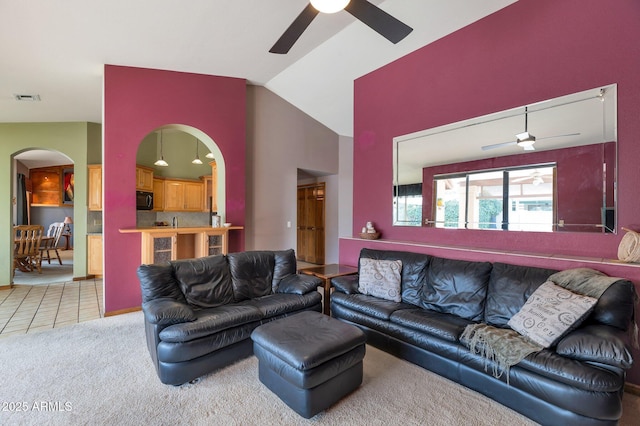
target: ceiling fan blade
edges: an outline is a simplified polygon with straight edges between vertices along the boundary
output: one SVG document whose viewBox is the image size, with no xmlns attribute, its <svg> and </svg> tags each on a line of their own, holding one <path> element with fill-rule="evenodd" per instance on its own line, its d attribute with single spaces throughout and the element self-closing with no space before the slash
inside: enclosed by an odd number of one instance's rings
<svg viewBox="0 0 640 426">
<path fill-rule="evenodd" d="M 489 145 L 483 146 L 480 148 L 484 151 L 512 145 L 517 145 L 517 141 L 509 141 L 511 142 L 506 142 L 502 143 Z"/>
<path fill-rule="evenodd" d="M 390 41 L 395 44 L 405 38 L 413 29 L 407 25 L 387 13 L 383 10 L 365 0 L 351 0 L 345 8 L 345 10 Z"/>
<path fill-rule="evenodd" d="M 292 47 L 306 29 L 317 15 L 319 12 L 309 3 L 302 11 L 268 52 L 272 53 L 281 54 L 286 54 Z"/>
<path fill-rule="evenodd" d="M 540 140 L 549 139 L 562 137 L 577 136 L 581 134 L 582 133 L 571 133 L 569 134 L 557 135 L 545 137 L 537 138 L 537 140 Z"/>
</svg>

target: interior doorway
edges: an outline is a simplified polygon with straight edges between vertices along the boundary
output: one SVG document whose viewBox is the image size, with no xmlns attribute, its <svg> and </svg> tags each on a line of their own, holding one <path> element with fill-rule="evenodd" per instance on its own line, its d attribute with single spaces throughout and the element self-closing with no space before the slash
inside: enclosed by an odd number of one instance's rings
<svg viewBox="0 0 640 426">
<path fill-rule="evenodd" d="M 297 186 L 297 247 L 296 251 L 298 260 L 315 264 L 324 264 L 325 260 L 325 214 L 326 186 L 324 182 Z"/>
</svg>

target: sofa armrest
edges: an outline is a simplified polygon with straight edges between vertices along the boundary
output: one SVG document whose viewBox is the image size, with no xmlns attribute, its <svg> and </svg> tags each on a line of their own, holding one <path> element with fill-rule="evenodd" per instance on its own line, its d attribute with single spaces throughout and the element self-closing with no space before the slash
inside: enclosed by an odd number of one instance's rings
<svg viewBox="0 0 640 426">
<path fill-rule="evenodd" d="M 331 283 L 335 290 L 346 294 L 359 294 L 358 288 L 359 286 L 359 274 L 354 274 L 356 275 L 351 275 L 336 277 L 331 280 Z"/>
<path fill-rule="evenodd" d="M 314 276 L 303 274 L 291 274 L 280 281 L 278 288 L 275 293 L 283 293 L 303 295 L 312 291 L 316 291 L 318 287 L 323 285 L 323 281 L 320 279 Z"/>
<path fill-rule="evenodd" d="M 564 337 L 557 345 L 556 352 L 560 355 L 570 358 L 582 361 L 589 361 L 618 367 L 623 369 L 627 369 L 631 367 L 633 360 L 631 352 L 625 341 L 625 332 L 614 327 L 605 325 L 589 325 L 575 330 Z"/>
<path fill-rule="evenodd" d="M 146 321 L 152 324 L 156 324 L 162 326 L 166 326 L 179 323 L 195 321 L 197 318 L 194 312 L 189 306 L 174 299 L 168 298 L 161 298 L 142 303 L 142 307 Z"/>
</svg>

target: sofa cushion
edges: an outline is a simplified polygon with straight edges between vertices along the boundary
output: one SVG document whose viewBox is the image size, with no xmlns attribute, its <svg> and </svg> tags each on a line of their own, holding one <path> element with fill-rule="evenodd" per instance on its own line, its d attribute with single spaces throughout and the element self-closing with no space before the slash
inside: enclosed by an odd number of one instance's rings
<svg viewBox="0 0 640 426">
<path fill-rule="evenodd" d="M 274 252 L 268 251 L 250 251 L 246 252 L 232 253 L 227 256 L 231 273 L 231 278 L 233 289 L 234 300 L 237 302 L 267 295 L 271 293 L 273 284 L 275 260 Z"/>
<path fill-rule="evenodd" d="M 293 249 L 288 250 L 278 251 L 274 251 L 274 269 L 272 281 L 272 292 L 276 292 L 281 281 L 283 279 L 290 275 L 297 274 L 297 266 L 295 254 Z"/>
<path fill-rule="evenodd" d="M 428 271 L 426 284 L 423 288 L 422 305 L 426 308 L 439 312 L 452 314 L 473 321 L 478 321 L 483 317 L 487 288 L 492 267 L 490 262 L 475 262 L 432 257 Z"/>
<path fill-rule="evenodd" d="M 556 352 L 562 356 L 582 361 L 588 361 L 607 364 L 616 366 L 620 368 L 627 369 L 631 367 L 633 362 L 633 357 L 629 349 L 626 344 L 626 337 L 624 332 L 610 326 L 594 324 L 582 327 L 571 332 L 559 341 L 556 348 Z"/>
<path fill-rule="evenodd" d="M 580 324 L 596 303 L 597 299 L 592 297 L 581 295 L 557 285 L 549 280 L 537 288 L 520 310 L 508 321 L 508 325 L 517 332 L 543 347 L 547 348 L 553 345 L 572 328 Z"/>
<path fill-rule="evenodd" d="M 361 257 L 359 261 L 360 266 L 359 271 L 359 285 L 358 289 L 360 293 L 369 295 L 396 302 L 401 302 L 401 276 L 402 262 L 398 260 L 385 260 L 365 258 Z"/>
<path fill-rule="evenodd" d="M 224 255 L 218 255 L 194 259 L 178 260 L 170 262 L 180 289 L 189 304 L 203 308 L 209 308 L 224 305 L 233 302 L 233 291 L 231 285 L 231 279 L 226 259 Z"/>
<path fill-rule="evenodd" d="M 230 328 L 239 326 L 262 319 L 264 314 L 257 307 L 246 304 L 232 304 L 195 312 L 198 317 L 196 321 L 172 325 L 165 328 L 159 333 L 160 340 L 168 342 L 186 342 L 213 334 Z"/>
<path fill-rule="evenodd" d="M 472 322 L 463 318 L 449 314 L 426 310 L 421 308 L 415 309 L 404 309 L 395 311 L 389 318 L 393 322 L 408 327 L 421 332 L 430 334 L 449 341 L 457 342 L 465 327 Z"/>
<path fill-rule="evenodd" d="M 187 302 L 179 287 L 178 283 L 173 273 L 173 267 L 168 264 L 158 264 L 140 265 L 137 270 L 137 275 L 141 284 L 142 301 L 145 302 L 158 298 L 167 297 L 182 302 Z"/>
<path fill-rule="evenodd" d="M 499 327 L 507 327 L 508 320 L 519 311 L 532 293 L 553 274 L 556 270 L 506 264 L 497 262 L 493 266 L 490 277 L 485 307 L 484 318 L 486 323 Z"/>
<path fill-rule="evenodd" d="M 402 263 L 401 280 L 402 302 L 411 303 L 417 306 L 421 305 L 421 297 L 422 287 L 426 280 L 426 271 L 429 264 L 430 256 L 423 254 L 398 251 L 392 251 L 368 249 L 361 249 L 360 256 L 373 259 L 394 260 L 400 260 Z"/>
<path fill-rule="evenodd" d="M 277 293 L 249 300 L 242 303 L 254 306 L 262 312 L 264 318 L 270 318 L 276 316 L 298 311 L 320 305 L 322 297 L 317 291 L 301 295 L 297 294 L 291 294 Z"/>
<path fill-rule="evenodd" d="M 337 292 L 333 292 L 331 299 L 331 303 L 340 305 L 361 313 L 380 319 L 388 321 L 392 313 L 400 309 L 415 309 L 414 305 L 401 302 L 399 303 L 361 294 L 355 294 L 349 295 Z"/>
</svg>

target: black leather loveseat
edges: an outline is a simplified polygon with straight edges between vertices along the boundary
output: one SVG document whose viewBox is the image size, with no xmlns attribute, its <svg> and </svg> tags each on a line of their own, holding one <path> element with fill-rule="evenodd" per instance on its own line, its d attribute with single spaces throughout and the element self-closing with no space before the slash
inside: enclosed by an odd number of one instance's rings
<svg viewBox="0 0 640 426">
<path fill-rule="evenodd" d="M 330 300 L 333 317 L 360 327 L 367 335 L 368 343 L 484 394 L 542 424 L 574 425 L 595 425 L 616 424 L 621 415 L 625 372 L 632 364 L 627 332 L 632 322 L 635 291 L 632 283 L 626 280 L 618 280 L 604 292 L 587 318 L 552 347 L 531 354 L 507 371 L 498 378 L 494 375 L 494 363 L 471 351 L 461 336 L 467 325 L 481 322 L 505 329 L 510 318 L 520 310 L 530 295 L 556 271 L 552 270 L 497 263 L 460 261 L 413 253 L 363 249 L 360 254 L 360 266 L 365 259 L 401 260 L 401 293 L 399 302 L 359 293 L 359 275 L 334 278 L 332 282 L 335 290 Z"/>
<path fill-rule="evenodd" d="M 316 291 L 322 280 L 311 276 L 297 274 L 294 250 L 280 251 L 253 251 L 185 260 L 179 260 L 164 264 L 141 265 L 137 272 L 141 286 L 147 345 L 160 380 L 165 384 L 180 385 L 253 354 L 253 346 L 250 337 L 252 331 L 261 324 L 299 312 L 310 310 L 321 312 L 321 295 Z"/>
</svg>

